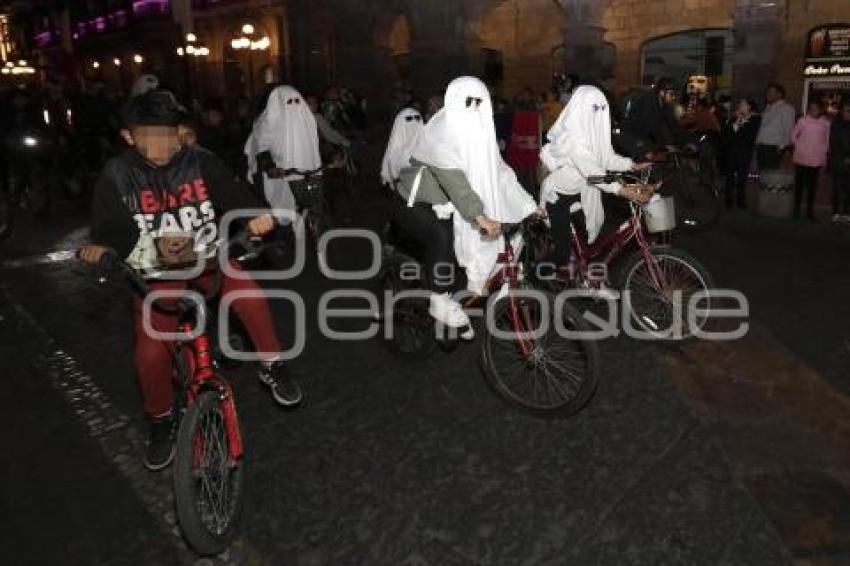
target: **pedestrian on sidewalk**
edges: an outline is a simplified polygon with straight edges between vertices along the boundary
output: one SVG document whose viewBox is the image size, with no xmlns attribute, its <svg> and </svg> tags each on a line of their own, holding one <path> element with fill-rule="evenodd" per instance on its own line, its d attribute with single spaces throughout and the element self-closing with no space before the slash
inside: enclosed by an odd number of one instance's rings
<svg viewBox="0 0 850 566">
<path fill-rule="evenodd" d="M 832 175 L 833 189 L 833 221 L 850 221 L 850 102 L 845 102 L 842 106 L 840 112 L 834 119 L 831 125 L 829 155 L 829 168 Z"/>
<path fill-rule="evenodd" d="M 757 139 L 757 163 L 760 171 L 779 169 L 782 153 L 791 145 L 791 135 L 794 128 L 796 113 L 793 107 L 785 99 L 785 90 L 781 85 L 774 83 L 767 87 L 766 94 L 767 104 L 762 114 L 760 127 Z"/>
<path fill-rule="evenodd" d="M 813 101 L 808 104 L 807 114 L 799 119 L 792 133 L 791 139 L 794 145 L 795 181 L 795 192 L 794 215 L 795 219 L 800 217 L 802 198 L 806 197 L 806 212 L 808 220 L 814 220 L 813 208 L 820 171 L 826 163 L 829 145 L 830 121 L 822 115 L 822 109 L 819 102 Z"/>
<path fill-rule="evenodd" d="M 746 209 L 746 183 L 755 148 L 755 142 L 760 124 L 760 118 L 755 112 L 755 101 L 744 99 L 739 99 L 730 120 L 724 126 L 721 136 L 725 157 L 724 161 L 726 178 L 725 201 L 728 209 L 733 209 L 733 199 L 737 208 Z"/>
</svg>

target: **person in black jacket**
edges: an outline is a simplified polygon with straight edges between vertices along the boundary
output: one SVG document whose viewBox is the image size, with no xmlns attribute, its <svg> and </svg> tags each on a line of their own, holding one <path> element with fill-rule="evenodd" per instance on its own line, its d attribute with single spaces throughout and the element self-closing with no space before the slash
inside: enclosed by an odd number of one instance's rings
<svg viewBox="0 0 850 566">
<path fill-rule="evenodd" d="M 91 243 L 80 250 L 79 258 L 96 266 L 105 254 L 111 251 L 145 276 L 152 277 L 149 270 L 157 266 L 186 261 L 188 257 L 214 258 L 217 245 L 223 239 L 219 224 L 222 215 L 232 210 L 258 207 L 249 189 L 241 185 L 220 160 L 211 153 L 197 146 L 181 145 L 177 127 L 186 119 L 172 94 L 165 91 L 152 91 L 132 98 L 124 112 L 128 129 L 124 134 L 131 147 L 107 163 L 96 185 L 92 212 Z M 178 315 L 151 309 L 144 314 L 141 298 L 134 302 L 135 334 L 135 361 L 146 413 L 152 423 L 144 463 L 149 470 L 162 470 L 173 460 L 174 423 L 173 359 L 168 345 L 146 330 L 145 320 L 158 332 L 176 332 Z M 273 397 L 281 405 L 294 405 L 301 400 L 301 391 L 275 353 L 282 351 L 267 303 L 256 283 L 248 277 L 235 277 L 223 272 L 221 279 L 221 294 L 250 290 L 255 295 L 234 300 L 232 307 L 250 335 L 258 351 L 273 356 L 260 364 L 259 379 L 271 388 Z M 214 284 L 211 273 L 207 270 L 191 281 L 176 278 L 151 280 L 153 290 L 179 290 L 191 285 L 205 290 Z M 247 229 L 253 235 L 265 235 L 275 227 L 270 213 L 248 220 Z"/>
<path fill-rule="evenodd" d="M 850 220 L 850 101 L 843 103 L 840 114 L 833 120 L 831 128 L 828 164 L 833 178 L 833 221 Z"/>
<path fill-rule="evenodd" d="M 628 140 L 626 146 L 633 147 L 627 152 L 633 159 L 645 157 L 646 153 L 662 146 L 667 146 L 683 141 L 684 134 L 677 120 L 672 106 L 676 99 L 677 95 L 676 91 L 666 79 L 660 79 L 651 90 L 634 95 L 624 110 L 620 129 L 622 140 Z"/>
<path fill-rule="evenodd" d="M 725 198 L 727 208 L 733 208 L 733 198 L 737 207 L 741 209 L 747 209 L 745 194 L 746 182 L 754 152 L 756 138 L 760 124 L 759 116 L 755 112 L 755 103 L 746 99 L 739 99 L 736 105 L 733 114 L 723 127 L 721 135 L 725 158 L 726 187 Z"/>
</svg>

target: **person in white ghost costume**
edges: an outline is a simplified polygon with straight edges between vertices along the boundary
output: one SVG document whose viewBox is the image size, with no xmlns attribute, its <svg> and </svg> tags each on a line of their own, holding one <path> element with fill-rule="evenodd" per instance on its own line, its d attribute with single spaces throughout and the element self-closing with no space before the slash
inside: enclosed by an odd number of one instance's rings
<svg viewBox="0 0 850 566">
<path fill-rule="evenodd" d="M 612 148 L 610 112 L 605 95 L 597 88 L 590 86 L 579 86 L 573 93 L 567 105 L 546 136 L 549 141 L 541 150 L 540 159 L 549 171 L 541 186 L 540 202 L 546 205 L 555 246 L 555 255 L 548 259 L 558 266 L 565 266 L 569 260 L 571 237 L 571 222 L 580 221 L 579 210 L 582 214 L 589 244 L 597 238 L 605 218 L 601 191 L 609 192 L 638 203 L 645 203 L 654 188 L 640 185 L 604 184 L 589 184 L 587 177 L 603 175 L 608 171 L 625 171 L 644 168 L 649 165 L 636 165 L 631 159 L 617 155 Z"/>
<path fill-rule="evenodd" d="M 517 222 L 537 211 L 536 203 L 518 182 L 515 173 L 501 158 L 496 138 L 491 101 L 487 88 L 478 78 L 461 77 L 451 82 L 446 90 L 444 107 L 425 125 L 411 153 L 411 167 L 402 171 L 398 188 L 408 207 L 428 203 L 439 218 L 446 218 L 451 214 L 454 253 L 459 265 L 467 270 L 468 290 L 481 295 L 502 248 L 500 222 Z M 431 315 L 450 326 L 459 327 L 469 325 L 469 318 L 447 292 L 432 291 L 430 310 Z"/>
<path fill-rule="evenodd" d="M 382 183 L 392 188 L 399 178 L 401 170 L 410 166 L 410 157 L 419 136 L 423 129 L 424 123 L 422 116 L 417 110 L 408 107 L 400 111 L 396 116 L 384 156 L 382 161 L 381 174 Z"/>
<path fill-rule="evenodd" d="M 289 184 L 303 181 L 304 175 L 296 173 L 284 175 L 284 170 L 293 169 L 304 172 L 320 172 L 322 165 L 319 149 L 319 141 L 316 120 L 300 93 L 293 86 L 278 86 L 271 92 L 265 109 L 254 123 L 252 132 L 245 144 L 244 151 L 248 161 L 248 180 L 253 181 L 255 175 L 262 174 L 263 187 L 267 201 L 275 211 L 275 215 L 282 224 L 290 224 L 294 217 L 295 200 Z"/>
</svg>

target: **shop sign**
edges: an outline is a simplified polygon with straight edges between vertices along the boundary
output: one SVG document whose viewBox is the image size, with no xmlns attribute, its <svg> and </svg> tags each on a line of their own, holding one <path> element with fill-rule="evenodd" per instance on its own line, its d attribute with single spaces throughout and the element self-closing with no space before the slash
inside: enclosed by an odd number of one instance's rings
<svg viewBox="0 0 850 566">
<path fill-rule="evenodd" d="M 816 27 L 809 32 L 806 50 L 806 60 L 825 62 L 838 59 L 850 60 L 850 24 L 834 24 Z"/>
<path fill-rule="evenodd" d="M 804 70 L 804 75 L 807 77 L 823 77 L 846 76 L 850 75 L 850 58 L 848 60 L 832 64 L 808 64 Z"/>
</svg>

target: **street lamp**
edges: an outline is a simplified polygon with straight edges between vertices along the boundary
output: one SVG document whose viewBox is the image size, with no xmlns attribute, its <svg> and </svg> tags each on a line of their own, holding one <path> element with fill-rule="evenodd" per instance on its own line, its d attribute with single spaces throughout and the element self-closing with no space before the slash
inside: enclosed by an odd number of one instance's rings
<svg viewBox="0 0 850 566">
<path fill-rule="evenodd" d="M 252 99 L 255 94 L 253 60 L 253 51 L 264 51 L 270 48 L 270 39 L 266 34 L 254 40 L 255 28 L 251 23 L 246 23 L 241 26 L 242 35 L 231 40 L 230 44 L 231 48 L 237 51 L 245 50 L 247 53 L 249 72 L 249 86 Z"/>
<path fill-rule="evenodd" d="M 142 64 L 144 60 L 143 56 L 139 54 L 135 54 L 133 57 L 133 61 L 137 64 Z"/>
<path fill-rule="evenodd" d="M 100 63 L 97 61 L 93 61 L 92 64 L 92 68 L 97 69 L 101 68 L 100 67 Z"/>
<path fill-rule="evenodd" d="M 113 62 L 116 67 L 120 67 L 121 65 L 121 61 L 119 58 L 115 58 L 114 57 Z"/>
<path fill-rule="evenodd" d="M 4 75 L 11 75 L 34 74 L 37 70 L 29 65 L 27 61 L 22 59 L 16 62 L 10 61 L 5 62 L 0 71 Z"/>
</svg>

